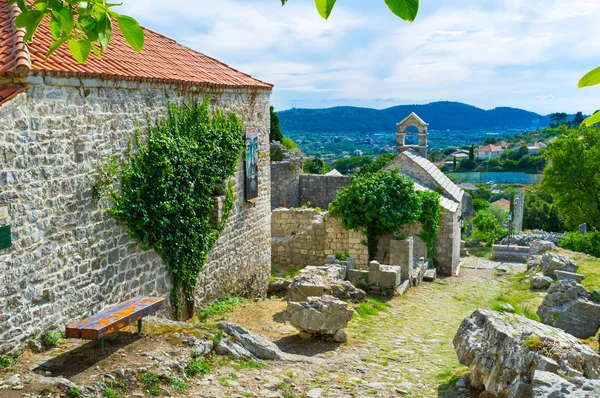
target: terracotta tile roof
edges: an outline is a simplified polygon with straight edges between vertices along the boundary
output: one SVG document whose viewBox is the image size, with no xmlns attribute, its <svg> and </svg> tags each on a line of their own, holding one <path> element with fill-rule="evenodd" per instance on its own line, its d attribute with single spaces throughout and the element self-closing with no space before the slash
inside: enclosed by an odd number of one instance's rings
<svg viewBox="0 0 600 398">
<path fill-rule="evenodd" d="M 4 104 L 3 103 L 8 101 L 13 98 L 20 93 L 28 90 L 28 87 L 23 87 L 18 85 L 2 86 L 0 84 L 0 105 Z"/>
<path fill-rule="evenodd" d="M 502 198 L 490 204 L 493 206 L 496 206 L 501 208 L 505 210 L 506 211 L 510 211 L 510 201 L 504 198 Z"/>
<path fill-rule="evenodd" d="M 51 73 L 71 75 L 81 75 L 89 77 L 116 78 L 131 80 L 155 81 L 221 88 L 258 88 L 271 89 L 273 85 L 254 78 L 212 58 L 188 48 L 167 37 L 145 28 L 145 46 L 142 53 L 137 53 L 127 45 L 115 22 L 113 36 L 110 44 L 101 61 L 92 53 L 83 66 L 72 58 L 66 45 L 57 50 L 47 62 L 44 57 L 53 41 L 47 20 L 42 23 L 32 42 L 23 50 L 23 30 L 15 27 L 14 20 L 20 11 L 15 4 L 8 6 L 6 0 L 0 0 L 0 76 L 16 74 L 25 77 L 31 70 L 35 73 Z"/>
<path fill-rule="evenodd" d="M 489 145 L 486 145 L 477 149 L 476 151 L 479 152 L 502 152 L 505 150 L 504 149 L 498 146 L 491 144 L 487 144 Z"/>
</svg>

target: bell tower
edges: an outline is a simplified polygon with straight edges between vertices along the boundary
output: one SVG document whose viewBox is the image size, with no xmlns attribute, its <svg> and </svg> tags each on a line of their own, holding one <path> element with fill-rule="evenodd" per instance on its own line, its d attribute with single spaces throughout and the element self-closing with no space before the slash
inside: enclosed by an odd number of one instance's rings
<svg viewBox="0 0 600 398">
<path fill-rule="evenodd" d="M 417 152 L 423 157 L 427 157 L 427 142 L 428 128 L 429 124 L 423 121 L 418 115 L 413 112 L 409 116 L 399 123 L 397 125 L 397 132 L 396 136 L 397 140 L 397 153 L 399 154 L 407 150 L 411 149 Z M 407 133 L 408 127 L 416 127 L 418 131 L 419 141 L 419 145 L 406 145 L 405 141 L 406 135 L 412 133 Z"/>
</svg>

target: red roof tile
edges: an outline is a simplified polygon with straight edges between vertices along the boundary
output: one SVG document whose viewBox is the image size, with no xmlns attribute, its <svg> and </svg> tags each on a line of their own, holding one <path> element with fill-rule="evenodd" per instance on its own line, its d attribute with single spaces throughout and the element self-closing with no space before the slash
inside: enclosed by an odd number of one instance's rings
<svg viewBox="0 0 600 398">
<path fill-rule="evenodd" d="M 20 93 L 28 90 L 28 87 L 24 87 L 17 85 L 12 85 L 8 86 L 0 86 L 0 105 L 4 104 L 3 103 L 8 101 L 13 98 Z"/>
<path fill-rule="evenodd" d="M 115 22 L 111 43 L 100 60 L 92 53 L 83 66 L 72 58 L 66 45 L 57 50 L 47 62 L 44 57 L 53 41 L 47 19 L 42 23 L 34 38 L 33 43 L 29 43 L 23 50 L 23 30 L 15 27 L 14 20 L 20 11 L 15 4 L 8 6 L 6 0 L 0 0 L 0 75 L 15 75 L 26 76 L 31 70 L 35 73 L 53 73 L 94 77 L 107 77 L 131 80 L 146 80 L 223 88 L 260 88 L 271 89 L 273 85 L 254 78 L 210 57 L 190 49 L 165 36 L 144 28 L 145 44 L 143 52 L 137 53 L 127 45 Z"/>
<path fill-rule="evenodd" d="M 487 144 L 489 145 L 486 145 L 477 149 L 476 151 L 479 152 L 502 152 L 505 150 L 504 149 L 498 146 L 491 144 Z"/>
<path fill-rule="evenodd" d="M 490 204 L 493 206 L 496 206 L 501 208 L 505 210 L 506 211 L 510 211 L 510 201 L 504 198 L 502 198 Z"/>
</svg>

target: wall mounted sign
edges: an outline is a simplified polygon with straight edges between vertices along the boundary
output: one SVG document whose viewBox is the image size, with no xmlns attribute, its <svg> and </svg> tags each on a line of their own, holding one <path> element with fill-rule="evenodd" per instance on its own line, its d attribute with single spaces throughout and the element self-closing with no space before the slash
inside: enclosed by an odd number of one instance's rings
<svg viewBox="0 0 600 398">
<path fill-rule="evenodd" d="M 245 139 L 246 148 L 245 161 L 245 197 L 246 201 L 255 201 L 258 197 L 258 174 L 259 150 L 258 141 L 259 137 L 258 130 L 254 129 L 247 129 Z"/>
<path fill-rule="evenodd" d="M 0 228 L 0 250 L 9 248 L 12 246 L 11 231 L 10 225 L 6 225 L 1 227 Z"/>
</svg>

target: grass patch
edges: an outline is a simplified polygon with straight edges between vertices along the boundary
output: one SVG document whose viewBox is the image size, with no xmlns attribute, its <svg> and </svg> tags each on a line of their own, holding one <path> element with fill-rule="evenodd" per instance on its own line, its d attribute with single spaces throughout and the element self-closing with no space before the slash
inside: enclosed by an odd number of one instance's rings
<svg viewBox="0 0 600 398">
<path fill-rule="evenodd" d="M 241 359 L 231 363 L 231 367 L 235 369 L 235 370 L 250 369 L 257 369 L 259 370 L 264 368 L 264 365 L 255 361 L 251 359 Z"/>
<path fill-rule="evenodd" d="M 49 331 L 45 333 L 44 333 L 41 339 L 42 344 L 46 347 L 49 348 L 54 348 L 58 346 L 62 341 L 62 337 L 63 337 L 62 333 L 58 331 Z"/>
<path fill-rule="evenodd" d="M 545 292 L 530 291 L 529 273 L 523 273 L 505 277 L 505 284 L 500 294 L 495 299 L 490 308 L 499 312 L 508 312 L 501 306 L 504 304 L 509 304 L 515 309 L 515 313 L 536 321 L 541 321 L 536 312 L 543 299 Z"/>
<path fill-rule="evenodd" d="M 476 248 L 468 248 L 469 255 L 473 256 L 487 259 L 491 259 L 492 256 L 491 247 L 480 247 Z"/>
<path fill-rule="evenodd" d="M 391 308 L 391 304 L 379 300 L 374 298 L 369 298 L 354 309 L 359 316 L 364 317 L 373 316 L 377 315 L 381 312 L 390 313 L 389 308 Z"/>
<path fill-rule="evenodd" d="M 67 390 L 66 395 L 69 398 L 77 398 L 82 396 L 82 394 L 79 388 L 75 386 L 71 387 Z"/>
<path fill-rule="evenodd" d="M 188 377 L 194 377 L 200 375 L 205 375 L 210 374 L 212 369 L 212 365 L 207 359 L 198 357 L 195 354 L 186 366 L 185 371 L 185 375 Z"/>
<path fill-rule="evenodd" d="M 577 273 L 585 275 L 585 279 L 580 284 L 589 290 L 595 290 L 600 289 L 600 259 L 587 254 L 563 250 L 560 250 L 561 254 L 566 255 L 576 262 L 579 266 Z"/>
<path fill-rule="evenodd" d="M 1 355 L 0 356 L 0 370 L 3 369 L 9 368 L 13 363 L 13 359 L 12 357 L 8 355 L 3 354 Z"/>
<path fill-rule="evenodd" d="M 185 392 L 189 387 L 187 383 L 183 380 L 177 377 L 172 376 L 168 376 L 168 381 L 172 387 L 182 392 Z"/>
<path fill-rule="evenodd" d="M 201 320 L 206 320 L 206 319 L 214 316 L 223 315 L 234 310 L 238 306 L 241 304 L 247 303 L 248 299 L 237 297 L 232 297 L 230 296 L 220 301 L 215 302 L 206 307 L 199 312 L 199 316 Z"/>
<path fill-rule="evenodd" d="M 145 390 L 151 394 L 151 395 L 156 396 L 160 395 L 160 380 L 158 376 L 149 372 L 147 372 L 142 375 L 141 379 L 144 385 Z"/>
</svg>

